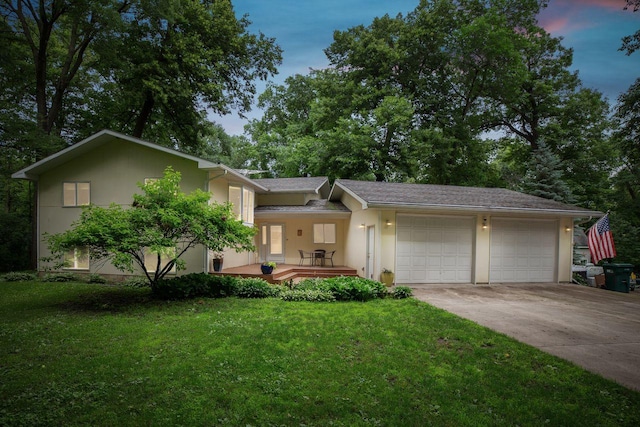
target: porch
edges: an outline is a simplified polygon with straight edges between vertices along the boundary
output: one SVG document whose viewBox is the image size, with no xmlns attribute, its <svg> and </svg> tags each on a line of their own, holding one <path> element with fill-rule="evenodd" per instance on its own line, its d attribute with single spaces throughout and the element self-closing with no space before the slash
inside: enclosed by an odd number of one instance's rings
<svg viewBox="0 0 640 427">
<path fill-rule="evenodd" d="M 277 268 L 270 274 L 266 275 L 261 273 L 261 264 L 253 264 L 244 266 L 229 268 L 224 268 L 219 272 L 210 271 L 209 274 L 216 275 L 227 275 L 241 277 L 258 277 L 267 280 L 268 282 L 278 284 L 289 280 L 298 281 L 303 278 L 321 278 L 345 276 L 358 276 L 357 270 L 349 267 L 341 266 L 330 267 L 314 266 L 302 266 L 290 264 L 278 264 Z"/>
</svg>

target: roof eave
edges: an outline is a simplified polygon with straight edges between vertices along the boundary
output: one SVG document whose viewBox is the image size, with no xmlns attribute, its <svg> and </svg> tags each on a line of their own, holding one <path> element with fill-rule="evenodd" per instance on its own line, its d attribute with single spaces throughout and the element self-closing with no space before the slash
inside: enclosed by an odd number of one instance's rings
<svg viewBox="0 0 640 427">
<path fill-rule="evenodd" d="M 577 218 L 590 217 L 603 217 L 604 213 L 597 211 L 569 210 L 555 209 L 529 208 L 499 207 L 501 206 L 480 206 L 458 205 L 442 205 L 418 203 L 405 203 L 401 204 L 382 202 L 369 202 L 368 207 L 373 208 L 388 209 L 393 208 L 397 209 L 418 210 L 430 209 L 431 210 L 452 210 L 468 212 L 470 211 L 477 212 L 518 213 L 531 213 L 558 216 L 557 215 Z"/>
<path fill-rule="evenodd" d="M 351 214 L 351 212 L 325 210 L 327 211 L 280 211 L 258 212 L 253 213 L 256 219 L 268 219 L 272 218 L 293 217 L 303 216 L 306 217 L 323 217 L 348 218 Z"/>
<path fill-rule="evenodd" d="M 367 201 L 362 198 L 356 193 L 341 183 L 339 179 L 334 182 L 333 187 L 329 195 L 329 200 L 334 200 L 334 191 L 338 190 L 335 195 L 336 199 L 339 200 L 341 199 L 341 194 L 338 192 L 343 192 L 348 194 L 356 200 L 362 205 L 362 210 L 372 207 Z"/>
</svg>

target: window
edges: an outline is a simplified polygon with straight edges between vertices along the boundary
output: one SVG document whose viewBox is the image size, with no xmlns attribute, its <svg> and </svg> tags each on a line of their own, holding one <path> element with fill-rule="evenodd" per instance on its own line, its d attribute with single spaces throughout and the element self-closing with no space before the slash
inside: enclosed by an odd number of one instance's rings
<svg viewBox="0 0 640 427">
<path fill-rule="evenodd" d="M 90 201 L 90 182 L 63 182 L 63 206 L 76 206 L 89 205 Z"/>
<path fill-rule="evenodd" d="M 313 228 L 314 238 L 314 243 L 324 243 L 331 244 L 336 243 L 336 224 L 314 224 Z"/>
<path fill-rule="evenodd" d="M 89 254 L 87 248 L 83 247 L 77 247 L 70 250 L 65 253 L 64 264 L 64 268 L 68 269 L 79 270 L 89 270 Z"/>
<path fill-rule="evenodd" d="M 238 220 L 241 220 L 246 223 L 253 224 L 254 220 L 254 193 L 251 189 L 238 186 L 229 186 L 229 201 L 233 206 L 233 212 Z"/>
<path fill-rule="evenodd" d="M 156 272 L 156 269 L 158 265 L 157 252 L 153 252 L 150 248 L 146 248 L 144 255 L 144 264 L 147 272 L 152 273 Z M 161 269 L 165 267 L 175 256 L 175 248 L 171 247 L 167 247 L 160 251 L 160 261 Z M 170 271 L 171 273 L 175 273 L 176 269 L 175 264 Z"/>
</svg>

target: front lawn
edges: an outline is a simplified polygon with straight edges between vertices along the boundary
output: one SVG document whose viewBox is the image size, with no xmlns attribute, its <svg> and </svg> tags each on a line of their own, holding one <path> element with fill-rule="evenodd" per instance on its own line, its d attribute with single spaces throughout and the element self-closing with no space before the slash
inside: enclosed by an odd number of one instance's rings
<svg viewBox="0 0 640 427">
<path fill-rule="evenodd" d="M 72 283 L 0 282 L 0 426 L 66 425 L 243 426 L 287 425 L 328 426 L 523 425 L 640 426 L 640 394 L 611 382 L 564 361 L 418 301 L 386 299 L 367 302 L 286 302 L 279 299 L 200 299 L 169 303 L 152 299 L 146 289 Z"/>
</svg>

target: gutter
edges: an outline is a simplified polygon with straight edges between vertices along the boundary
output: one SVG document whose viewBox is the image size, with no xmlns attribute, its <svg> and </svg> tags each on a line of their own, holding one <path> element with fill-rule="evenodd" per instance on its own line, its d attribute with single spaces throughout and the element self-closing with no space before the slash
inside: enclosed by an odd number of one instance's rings
<svg viewBox="0 0 640 427">
<path fill-rule="evenodd" d="M 566 210 L 552 209 L 530 208 L 503 207 L 495 206 L 480 206 L 458 205 L 434 205 L 419 203 L 408 203 L 400 204 L 380 202 L 373 202 L 368 204 L 368 208 L 382 208 L 387 209 L 391 208 L 398 209 L 415 209 L 450 210 L 471 211 L 476 212 L 481 211 L 486 212 L 509 213 L 543 213 L 551 215 L 558 215 L 585 218 L 588 217 L 601 217 L 605 214 L 598 211 Z"/>
</svg>

